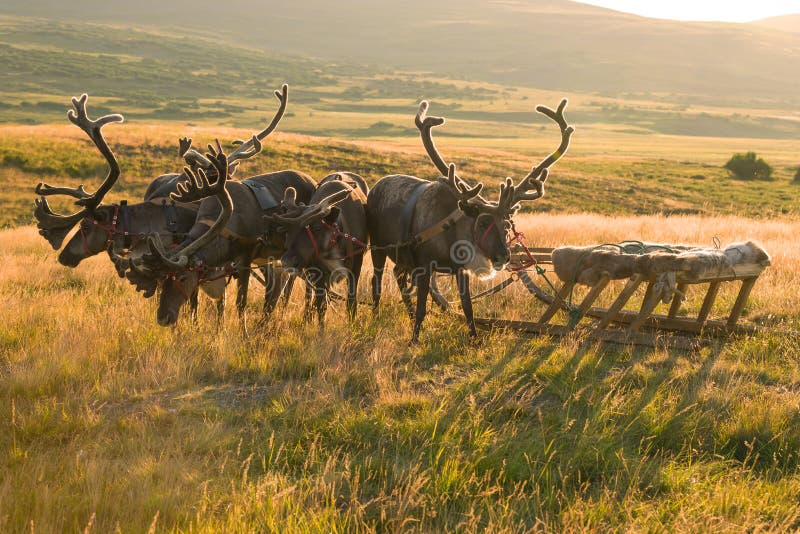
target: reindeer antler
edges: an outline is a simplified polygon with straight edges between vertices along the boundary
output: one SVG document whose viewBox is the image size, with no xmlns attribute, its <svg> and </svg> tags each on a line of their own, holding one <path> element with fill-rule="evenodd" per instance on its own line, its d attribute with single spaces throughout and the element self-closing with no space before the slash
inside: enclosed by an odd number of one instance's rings
<svg viewBox="0 0 800 534">
<path fill-rule="evenodd" d="M 200 168 L 208 170 L 213 168 L 211 162 L 202 154 L 191 147 L 192 143 L 192 139 L 188 137 L 179 138 L 179 155 L 185 160 L 187 164 L 193 168 Z"/>
<path fill-rule="evenodd" d="M 86 133 L 106 160 L 109 167 L 106 177 L 96 191 L 90 195 L 80 184 L 77 188 L 54 187 L 41 182 L 35 187 L 35 191 L 41 198 L 35 201 L 34 215 L 38 222 L 39 233 L 46 238 L 54 249 L 58 249 L 73 226 L 87 214 L 99 206 L 107 192 L 113 187 L 120 175 L 120 168 L 113 151 L 109 148 L 101 129 L 107 124 L 113 122 L 123 122 L 124 118 L 119 114 L 110 114 L 91 121 L 86 110 L 88 95 L 84 94 L 79 98 L 72 97 L 73 110 L 67 112 L 68 119 Z M 64 195 L 79 199 L 74 203 L 84 209 L 70 215 L 56 214 L 49 206 L 45 196 Z"/>
<path fill-rule="evenodd" d="M 423 145 L 429 157 L 439 171 L 449 177 L 441 180 L 449 185 L 460 201 L 486 212 L 509 218 L 519 209 L 519 202 L 526 200 L 535 200 L 544 196 L 544 186 L 550 167 L 563 156 L 568 148 L 574 128 L 568 125 L 564 115 L 568 99 L 563 99 L 555 111 L 539 104 L 535 109 L 558 124 L 562 135 L 561 143 L 557 149 L 538 164 L 531 171 L 516 187 L 510 177 L 500 184 L 500 197 L 496 203 L 487 201 L 479 196 L 482 187 L 481 183 L 471 188 L 460 178 L 449 170 L 448 166 L 438 151 L 433 140 L 431 130 L 445 123 L 445 119 L 441 117 L 427 116 L 428 102 L 422 101 L 415 119 L 415 123 L 420 132 Z"/>
<path fill-rule="evenodd" d="M 445 124 L 445 119 L 441 117 L 427 116 L 428 102 L 423 100 L 420 104 L 417 114 L 415 118 L 415 123 L 420 132 L 421 139 L 424 147 L 429 157 L 436 167 L 447 179 L 443 181 L 449 185 L 455 194 L 459 201 L 465 202 L 471 199 L 477 198 L 484 186 L 481 182 L 470 188 L 469 185 L 455 174 L 453 164 L 448 165 L 441 156 L 436 147 L 432 135 L 432 128 Z"/>
<path fill-rule="evenodd" d="M 264 216 L 266 220 L 275 222 L 287 226 L 295 226 L 304 227 L 327 216 L 331 212 L 333 207 L 345 199 L 351 194 L 353 190 L 350 186 L 343 182 L 343 188 L 327 196 L 317 203 L 306 206 L 295 204 L 296 195 L 296 191 L 291 187 L 286 190 L 284 198 L 281 205 L 285 212 Z"/>
<path fill-rule="evenodd" d="M 548 176 L 549 168 L 565 154 L 569 146 L 574 127 L 568 125 L 564 116 L 564 111 L 568 102 L 566 98 L 562 100 L 555 111 L 542 105 L 537 106 L 536 110 L 545 115 L 558 124 L 561 132 L 561 142 L 558 148 L 544 159 L 537 165 L 533 167 L 529 174 L 517 186 L 514 199 L 514 204 L 526 200 L 535 200 L 544 196 L 544 185 Z"/>
<path fill-rule="evenodd" d="M 225 187 L 229 174 L 228 160 L 217 139 L 215 148 L 209 144 L 209 151 L 206 155 L 218 175 L 216 182 L 210 184 L 208 177 L 203 169 L 194 170 L 187 167 L 184 172 L 188 178 L 185 182 L 178 184 L 177 190 L 170 195 L 174 200 L 182 202 L 190 202 L 213 196 L 219 200 L 222 208 L 219 216 L 203 235 L 185 246 L 174 251 L 167 252 L 158 233 L 148 237 L 148 244 L 153 257 L 171 269 L 182 269 L 187 265 L 190 257 L 207 244 L 218 235 L 227 224 L 231 217 L 233 206 L 232 200 Z"/>
<path fill-rule="evenodd" d="M 233 145 L 239 147 L 228 155 L 229 175 L 233 174 L 241 161 L 248 159 L 259 153 L 262 149 L 261 141 L 274 131 L 284 115 L 288 101 L 288 84 L 283 84 L 280 91 L 276 90 L 274 94 L 281 104 L 267 127 L 253 136 L 248 141 L 234 140 Z M 180 142 L 181 155 L 190 167 L 201 168 L 207 171 L 213 170 L 213 166 L 207 158 L 195 150 L 190 148 L 192 139 L 182 138 Z"/>
</svg>

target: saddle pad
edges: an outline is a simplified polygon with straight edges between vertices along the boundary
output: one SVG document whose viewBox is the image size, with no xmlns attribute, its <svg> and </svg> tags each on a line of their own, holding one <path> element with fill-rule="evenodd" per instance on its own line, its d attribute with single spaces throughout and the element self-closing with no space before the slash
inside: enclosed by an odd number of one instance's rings
<svg viewBox="0 0 800 534">
<path fill-rule="evenodd" d="M 265 211 L 278 207 L 280 204 L 269 191 L 266 185 L 252 179 L 247 179 L 240 182 L 250 188 L 257 200 L 261 209 Z"/>
</svg>

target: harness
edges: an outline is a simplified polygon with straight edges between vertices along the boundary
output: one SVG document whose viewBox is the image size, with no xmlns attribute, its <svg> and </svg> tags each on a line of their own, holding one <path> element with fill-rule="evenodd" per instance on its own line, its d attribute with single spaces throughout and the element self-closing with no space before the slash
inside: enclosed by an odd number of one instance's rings
<svg viewBox="0 0 800 534">
<path fill-rule="evenodd" d="M 90 224 L 106 232 L 107 236 L 104 248 L 108 249 L 112 242 L 116 236 L 123 236 L 124 242 L 124 248 L 129 249 L 147 236 L 145 233 L 133 233 L 129 231 L 130 225 L 130 212 L 126 201 L 122 201 L 119 206 L 115 204 L 110 224 L 106 225 L 95 219 L 94 217 L 88 216 L 83 219 L 79 227 L 79 233 L 81 237 L 81 242 L 84 250 L 89 256 L 94 254 L 89 247 L 85 229 L 85 224 Z M 120 218 L 120 211 L 122 215 L 122 229 L 118 229 L 117 225 Z"/>
<path fill-rule="evenodd" d="M 94 254 L 89 247 L 84 223 L 92 225 L 106 232 L 107 236 L 104 248 L 108 249 L 115 237 L 123 236 L 123 248 L 128 250 L 146 238 L 148 234 L 131 232 L 131 217 L 130 208 L 126 200 L 122 200 L 119 205 L 113 204 L 114 209 L 110 223 L 107 225 L 90 216 L 84 217 L 79 228 L 79 232 L 83 249 L 89 256 Z M 150 199 L 146 202 L 162 205 L 167 230 L 170 234 L 179 235 L 177 224 L 178 220 L 177 207 L 197 211 L 198 207 L 193 204 L 167 202 L 166 197 Z M 117 225 L 121 219 L 121 230 Z"/>
<path fill-rule="evenodd" d="M 201 261 L 200 262 L 186 267 L 185 271 L 198 272 L 198 285 L 233 276 L 238 272 L 235 263 L 231 262 L 219 267 L 211 267 Z M 267 211 L 276 208 L 279 204 L 269 191 L 265 184 L 252 179 L 248 179 L 239 182 L 248 188 L 253 194 L 262 210 Z M 259 242 L 258 238 L 244 236 L 231 230 L 227 226 L 218 233 L 220 237 L 246 244 L 254 244 Z M 170 273 L 165 275 L 164 280 L 170 280 L 184 298 L 189 298 L 180 280 L 178 273 Z M 209 227 L 215 225 L 216 219 L 204 217 L 195 221 L 195 223 Z"/>
<path fill-rule="evenodd" d="M 435 182 L 422 182 L 415 187 L 412 192 L 402 210 L 401 217 L 402 238 L 400 244 L 389 247 L 397 249 L 398 260 L 402 252 L 409 256 L 413 256 L 413 249 L 417 246 L 446 231 L 453 227 L 460 219 L 464 217 L 464 212 L 458 207 L 444 218 L 432 226 L 423 230 L 415 235 L 411 236 L 411 225 L 417 202 L 424 191 Z M 407 258 L 409 264 L 413 263 L 413 257 Z M 488 234 L 488 229 L 483 237 L 481 242 L 483 242 Z"/>
<path fill-rule="evenodd" d="M 347 259 L 365 251 L 369 248 L 369 245 L 356 237 L 340 229 L 337 223 L 331 224 L 323 221 L 322 223 L 325 228 L 333 232 L 321 254 L 318 244 L 309 225 L 305 226 L 305 231 L 311 243 L 315 253 L 315 258 L 321 258 L 323 254 L 326 254 L 334 248 L 342 237 L 345 241 L 345 245 L 347 249 L 346 254 L 343 259 Z M 360 247 L 360 250 L 354 251 L 354 245 Z"/>
<path fill-rule="evenodd" d="M 231 262 L 219 267 L 209 267 L 204 264 L 198 264 L 186 268 L 186 271 L 194 272 L 198 272 L 198 285 L 209 282 L 212 282 L 223 278 L 227 278 L 237 273 L 238 270 L 233 262 Z M 170 280 L 174 286 L 187 301 L 189 296 L 180 279 L 178 273 L 170 272 L 163 277 L 164 280 Z M 221 273 L 210 277 L 208 273 L 220 271 Z"/>
</svg>

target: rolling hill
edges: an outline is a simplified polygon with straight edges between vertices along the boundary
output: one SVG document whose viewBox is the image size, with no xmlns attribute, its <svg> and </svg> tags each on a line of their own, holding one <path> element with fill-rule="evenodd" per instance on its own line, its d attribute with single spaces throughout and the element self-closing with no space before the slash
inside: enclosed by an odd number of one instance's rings
<svg viewBox="0 0 800 534">
<path fill-rule="evenodd" d="M 788 15 L 772 17 L 756 21 L 752 24 L 759 26 L 775 30 L 778 30 L 791 33 L 800 34 L 800 14 L 796 14 L 794 15 Z"/>
<path fill-rule="evenodd" d="M 168 3 L 152 0 L 131 3 L 120 0 L 86 0 L 77 5 L 51 0 L 7 0 L 0 8 L 0 14 L 21 15 L 157 27 L 175 34 L 192 33 L 262 49 L 301 54 L 336 62 L 369 63 L 389 68 L 421 70 L 451 77 L 533 87 L 614 95 L 645 95 L 685 102 L 699 101 L 754 106 L 783 105 L 800 101 L 800 36 L 748 24 L 688 23 L 644 18 L 564 0 L 442 0 L 433 4 L 419 0 L 377 4 L 365 0 L 285 2 L 228 1 L 223 9 L 210 0 L 178 0 Z"/>
</svg>

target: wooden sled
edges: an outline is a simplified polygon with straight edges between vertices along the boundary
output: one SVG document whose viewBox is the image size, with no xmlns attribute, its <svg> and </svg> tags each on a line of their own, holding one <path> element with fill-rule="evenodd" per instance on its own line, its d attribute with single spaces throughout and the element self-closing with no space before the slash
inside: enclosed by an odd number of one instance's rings
<svg viewBox="0 0 800 534">
<path fill-rule="evenodd" d="M 655 314 L 654 311 L 665 296 L 664 273 L 637 272 L 629 276 L 619 276 L 607 271 L 594 272 L 595 278 L 580 302 L 570 303 L 570 297 L 578 284 L 577 276 L 559 276 L 559 280 L 554 280 L 553 253 L 556 249 L 548 248 L 528 249 L 537 263 L 539 273 L 549 277 L 553 289 L 545 289 L 534 281 L 534 273 L 525 269 L 514 274 L 532 295 L 548 306 L 537 321 L 514 321 L 490 318 L 478 318 L 475 322 L 485 327 L 505 327 L 525 332 L 561 336 L 577 334 L 590 339 L 655 346 L 661 344 L 682 348 L 697 347 L 705 337 L 722 337 L 732 334 L 753 334 L 766 328 L 750 324 L 738 324 L 751 291 L 758 278 L 769 264 L 768 258 L 759 262 L 741 263 L 726 272 L 674 273 L 672 279 L 674 296 L 669 299 L 669 308 L 667 314 Z M 740 283 L 736 298 L 726 317 L 719 319 L 708 318 L 722 286 L 729 283 Z M 695 316 L 678 317 L 687 289 L 691 286 L 704 286 L 705 292 L 700 309 Z M 612 279 L 627 279 L 608 308 L 593 306 L 599 297 L 609 288 Z M 637 311 L 624 309 L 642 285 L 646 290 Z M 526 253 L 516 251 L 513 262 L 522 263 L 530 259 Z"/>
</svg>

